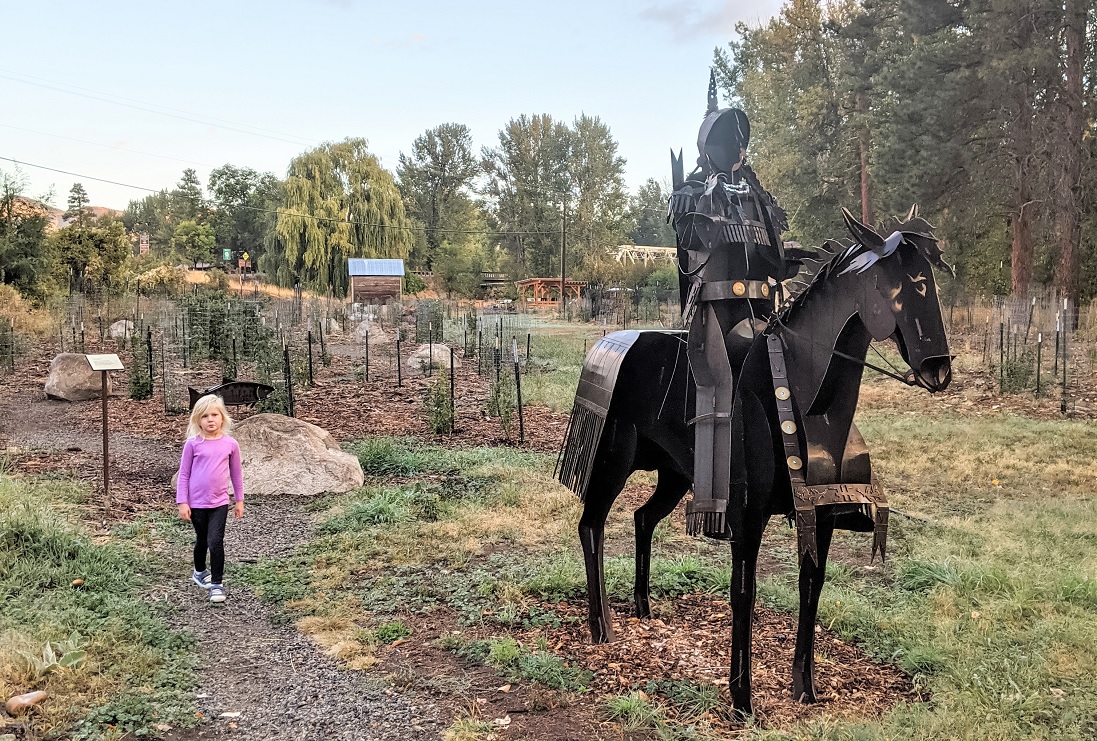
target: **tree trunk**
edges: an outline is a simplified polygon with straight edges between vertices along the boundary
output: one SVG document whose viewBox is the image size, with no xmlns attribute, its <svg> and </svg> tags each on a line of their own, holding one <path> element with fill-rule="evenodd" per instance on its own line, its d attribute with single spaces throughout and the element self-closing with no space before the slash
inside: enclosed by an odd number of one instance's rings
<svg viewBox="0 0 1097 741">
<path fill-rule="evenodd" d="M 1055 276 L 1055 285 L 1061 295 L 1068 298 L 1076 305 L 1078 294 L 1080 223 L 1082 205 L 1080 187 L 1082 166 L 1084 121 L 1082 106 L 1084 51 L 1086 24 L 1086 4 L 1081 0 L 1066 0 L 1064 20 L 1064 34 L 1066 45 L 1066 54 L 1060 103 L 1064 128 L 1059 149 L 1060 160 L 1055 202 L 1055 232 L 1059 255 Z"/>
<path fill-rule="evenodd" d="M 1023 174 L 1018 179 L 1014 194 L 1013 212 L 1010 219 L 1011 235 L 1011 292 L 1013 296 L 1022 298 L 1028 295 L 1032 280 L 1033 256 L 1033 241 L 1029 213 L 1031 205 L 1031 196 L 1027 177 Z M 1018 167 L 1021 173 L 1027 172 L 1027 168 Z"/>
<path fill-rule="evenodd" d="M 1029 293 L 1032 277 L 1034 247 L 1029 213 L 1032 199 L 1033 153 L 1035 149 L 1033 139 L 1034 114 L 1033 91 L 1036 85 L 1034 78 L 1035 71 L 1027 60 L 1018 63 L 1012 87 L 1016 93 L 1011 106 L 1014 119 L 1009 136 L 1014 164 L 1014 183 L 1011 201 L 1011 293 L 1016 297 L 1026 297 Z M 1033 27 L 1026 16 L 1016 22 L 1016 49 L 1028 49 L 1032 43 Z"/>
<path fill-rule="evenodd" d="M 860 178 L 862 217 L 862 224 L 872 224 L 871 189 L 869 166 L 869 154 L 871 146 L 871 133 L 867 124 L 869 112 L 868 97 L 867 92 L 859 91 L 856 98 L 856 107 L 862 122 L 859 132 Z"/>
</svg>

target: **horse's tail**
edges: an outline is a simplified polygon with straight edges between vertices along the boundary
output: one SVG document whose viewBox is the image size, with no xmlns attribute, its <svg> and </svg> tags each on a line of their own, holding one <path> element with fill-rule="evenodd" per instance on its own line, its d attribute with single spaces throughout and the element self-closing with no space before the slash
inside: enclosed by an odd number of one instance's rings
<svg viewBox="0 0 1097 741">
<path fill-rule="evenodd" d="M 585 501 L 586 493 L 606 418 L 605 410 L 597 409 L 577 395 L 568 423 L 558 456 L 553 476 L 578 495 L 581 501 Z"/>
<path fill-rule="evenodd" d="M 574 492 L 584 501 L 605 424 L 609 411 L 619 370 L 626 354 L 642 333 L 634 330 L 616 332 L 600 338 L 585 358 L 571 414 L 554 471 L 554 477 Z"/>
</svg>

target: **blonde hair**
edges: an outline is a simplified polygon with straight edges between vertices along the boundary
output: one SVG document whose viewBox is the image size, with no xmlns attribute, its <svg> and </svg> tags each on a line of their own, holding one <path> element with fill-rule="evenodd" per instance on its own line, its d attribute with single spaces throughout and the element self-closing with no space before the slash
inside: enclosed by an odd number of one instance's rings
<svg viewBox="0 0 1097 741">
<path fill-rule="evenodd" d="M 188 438 L 194 437 L 201 434 L 200 420 L 202 416 L 212 410 L 219 411 L 223 419 L 221 430 L 222 435 L 231 433 L 233 421 L 226 408 L 222 397 L 212 394 L 208 394 L 198 399 L 191 412 L 186 434 Z"/>
</svg>

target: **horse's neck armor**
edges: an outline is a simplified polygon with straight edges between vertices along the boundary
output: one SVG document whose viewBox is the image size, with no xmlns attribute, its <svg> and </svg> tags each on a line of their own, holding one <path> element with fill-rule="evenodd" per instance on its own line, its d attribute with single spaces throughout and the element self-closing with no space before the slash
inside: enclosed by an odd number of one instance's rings
<svg viewBox="0 0 1097 741">
<path fill-rule="evenodd" d="M 797 528 L 798 552 L 800 561 L 807 557 L 818 563 L 816 532 L 816 508 L 820 506 L 853 506 L 872 519 L 874 535 L 872 553 L 873 557 L 879 551 L 882 561 L 885 554 L 889 508 L 885 495 L 875 479 L 862 483 L 843 483 L 836 481 L 808 485 L 807 477 L 811 455 L 829 454 L 829 451 L 816 450 L 807 436 L 808 429 L 798 429 L 794 397 L 787 370 L 782 339 L 775 331 L 766 335 L 769 364 L 778 419 L 785 456 L 783 463 L 788 475 L 793 495 L 793 510 Z"/>
</svg>

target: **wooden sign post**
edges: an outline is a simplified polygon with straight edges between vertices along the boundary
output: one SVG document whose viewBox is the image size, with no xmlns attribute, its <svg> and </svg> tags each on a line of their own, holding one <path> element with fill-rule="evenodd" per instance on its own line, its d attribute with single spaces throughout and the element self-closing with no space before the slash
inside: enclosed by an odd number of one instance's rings
<svg viewBox="0 0 1097 741">
<path fill-rule="evenodd" d="M 102 419 L 103 447 L 103 473 L 104 499 L 109 507 L 111 503 L 109 491 L 109 441 L 108 418 L 108 372 L 115 370 L 124 370 L 124 366 L 116 354 L 88 354 L 86 357 L 93 371 L 99 371 L 101 375 Z"/>
</svg>

